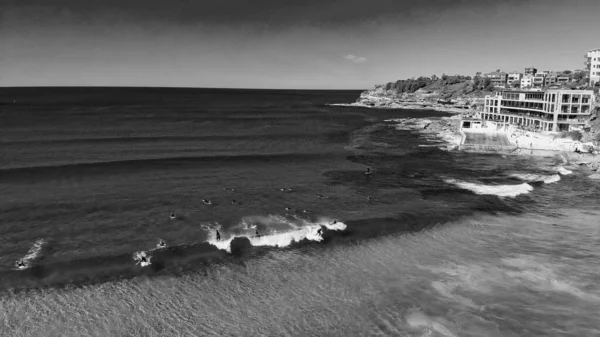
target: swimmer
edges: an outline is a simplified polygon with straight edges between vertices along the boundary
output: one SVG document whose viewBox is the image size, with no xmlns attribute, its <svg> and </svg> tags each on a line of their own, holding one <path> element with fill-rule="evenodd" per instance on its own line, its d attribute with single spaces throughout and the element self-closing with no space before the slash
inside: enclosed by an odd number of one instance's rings
<svg viewBox="0 0 600 337">
<path fill-rule="evenodd" d="M 373 200 L 372 197 L 368 196 L 367 199 L 369 202 Z"/>
<path fill-rule="evenodd" d="M 372 173 L 371 169 L 369 168 L 368 167 L 364 173 L 364 175 L 371 175 Z"/>
<path fill-rule="evenodd" d="M 317 197 L 320 198 L 324 198 L 324 196 L 320 194 L 318 194 Z"/>
<path fill-rule="evenodd" d="M 231 203 L 234 205 L 237 203 L 235 199 L 233 199 Z"/>
<path fill-rule="evenodd" d="M 290 211 L 293 209 L 289 207 L 286 207 L 285 209 L 286 211 Z"/>
<path fill-rule="evenodd" d="M 255 231 L 255 233 L 256 237 L 260 237 L 260 234 L 257 228 Z"/>
<path fill-rule="evenodd" d="M 331 223 L 329 224 L 332 225 L 337 224 L 337 220 L 335 220 Z"/>
<path fill-rule="evenodd" d="M 16 265 L 18 266 L 16 267 L 22 268 L 26 266 L 23 260 L 19 260 Z"/>
<path fill-rule="evenodd" d="M 222 190 L 227 191 L 232 191 L 232 192 L 236 190 L 232 188 L 227 188 L 227 187 Z"/>
<path fill-rule="evenodd" d="M 171 213 L 170 215 L 170 219 L 175 219 L 176 217 L 175 213 Z"/>
<path fill-rule="evenodd" d="M 221 237 L 219 232 L 220 231 L 216 230 L 216 240 L 219 241 L 220 241 Z"/>
<path fill-rule="evenodd" d="M 206 199 L 201 200 L 206 204 L 208 205 L 212 204 L 210 200 Z"/>
</svg>

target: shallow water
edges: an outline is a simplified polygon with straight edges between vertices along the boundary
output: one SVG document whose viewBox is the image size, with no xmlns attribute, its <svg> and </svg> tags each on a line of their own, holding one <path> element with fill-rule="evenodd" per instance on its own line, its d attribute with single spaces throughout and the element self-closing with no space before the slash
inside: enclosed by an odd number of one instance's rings
<svg viewBox="0 0 600 337">
<path fill-rule="evenodd" d="M 358 335 L 463 336 L 597 336 L 600 304 L 599 272 L 600 214 L 597 210 L 600 186 L 575 167 L 570 175 L 560 160 L 447 152 L 419 145 L 438 144 L 409 131 L 397 130 L 388 119 L 416 116 L 435 118 L 443 113 L 411 110 L 383 111 L 325 105 L 356 99 L 356 92 L 249 91 L 166 89 L 2 89 L 0 99 L 19 104 L 1 106 L 3 160 L 0 169 L 0 232 L 1 336 L 102 336 L 239 335 L 342 336 Z M 141 269 L 133 257 L 141 251 L 148 251 L 151 265 Z M 22 258 L 29 264 L 27 270 L 14 270 L 15 261 Z M 155 249 L 159 238 L 167 241 L 167 249 Z M 220 229 L 223 241 L 215 242 L 215 229 Z M 375 172 L 369 176 L 362 174 L 367 166 Z M 315 233 L 323 225 L 323 238 Z"/>
</svg>

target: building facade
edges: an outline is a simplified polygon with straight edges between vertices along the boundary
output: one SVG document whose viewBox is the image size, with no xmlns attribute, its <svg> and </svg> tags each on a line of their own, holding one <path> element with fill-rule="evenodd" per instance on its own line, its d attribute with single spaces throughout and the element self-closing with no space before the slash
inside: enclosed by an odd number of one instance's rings
<svg viewBox="0 0 600 337">
<path fill-rule="evenodd" d="M 545 86 L 551 85 L 557 83 L 557 80 L 559 76 L 559 74 L 555 72 L 550 72 L 550 73 L 546 75 L 545 82 Z"/>
<path fill-rule="evenodd" d="M 537 73 L 534 77 L 532 81 L 532 87 L 542 88 L 545 84 L 546 74 L 542 72 L 541 73 Z"/>
<path fill-rule="evenodd" d="M 537 74 L 537 69 L 533 67 L 528 67 L 530 68 L 525 68 L 525 70 L 524 74 L 527 75 L 535 76 L 536 72 Z"/>
<path fill-rule="evenodd" d="M 507 85 L 510 86 L 514 86 L 512 85 L 516 82 L 520 84 L 521 79 L 523 74 L 522 73 L 514 72 L 512 73 L 508 73 L 507 78 Z"/>
<path fill-rule="evenodd" d="M 585 59 L 586 59 L 584 63 L 586 67 L 585 69 L 588 77 L 590 86 L 594 86 L 595 84 L 600 82 L 600 47 L 599 49 L 595 49 L 588 51 L 587 55 L 585 55 Z"/>
<path fill-rule="evenodd" d="M 594 101 L 593 90 L 568 90 L 552 89 L 544 91 L 506 91 L 485 97 L 484 111 L 480 114 L 482 119 L 529 127 L 541 131 L 550 131 L 554 132 L 575 130 L 582 127 L 591 114 Z"/>
<path fill-rule="evenodd" d="M 520 83 L 520 88 L 524 89 L 525 88 L 531 88 L 533 84 L 533 80 L 534 76 L 529 74 L 525 75 L 524 75 Z"/>
<path fill-rule="evenodd" d="M 503 72 L 490 72 L 492 73 L 488 73 L 484 74 L 484 78 L 489 78 L 492 84 L 496 87 L 504 88 L 506 86 L 507 80 L 507 73 Z"/>
</svg>

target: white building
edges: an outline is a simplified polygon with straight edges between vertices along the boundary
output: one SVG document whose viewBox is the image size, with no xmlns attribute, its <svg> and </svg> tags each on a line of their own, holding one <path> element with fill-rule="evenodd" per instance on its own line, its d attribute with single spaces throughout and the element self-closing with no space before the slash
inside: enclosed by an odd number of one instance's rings
<svg viewBox="0 0 600 337">
<path fill-rule="evenodd" d="M 484 111 L 480 114 L 482 119 L 534 128 L 541 131 L 550 131 L 554 132 L 578 129 L 584 126 L 591 115 L 594 104 L 594 95 L 592 90 L 558 90 L 552 89 L 544 91 L 504 91 L 495 95 L 489 95 L 485 97 Z"/>
<path fill-rule="evenodd" d="M 596 83 L 600 82 L 600 48 L 588 51 L 585 57 L 586 59 L 585 63 L 586 69 L 588 73 L 589 82 L 590 86 L 594 86 Z"/>
<path fill-rule="evenodd" d="M 520 81 L 520 88 L 528 88 L 532 87 L 533 83 L 533 80 L 534 76 L 530 74 L 526 74 L 528 75 L 523 76 Z"/>
<path fill-rule="evenodd" d="M 518 72 L 511 72 L 513 73 L 508 73 L 507 81 L 507 85 L 512 86 L 514 82 L 518 82 L 520 84 L 521 79 L 523 74 Z"/>
</svg>

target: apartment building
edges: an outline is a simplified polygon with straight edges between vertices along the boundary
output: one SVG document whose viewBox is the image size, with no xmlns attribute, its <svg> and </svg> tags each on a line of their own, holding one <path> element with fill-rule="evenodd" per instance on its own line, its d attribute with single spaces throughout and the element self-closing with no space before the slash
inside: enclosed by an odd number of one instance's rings
<svg viewBox="0 0 600 337">
<path fill-rule="evenodd" d="M 544 91 L 532 91 L 528 90 L 506 91 L 485 97 L 484 111 L 480 114 L 482 119 L 530 127 L 542 131 L 550 131 L 554 132 L 578 129 L 582 127 L 591 114 L 594 101 L 593 90 L 571 90 L 551 89 Z"/>
<path fill-rule="evenodd" d="M 595 84 L 600 82 L 600 48 L 588 51 L 587 55 L 585 55 L 585 68 L 589 82 L 590 86 L 594 86 Z"/>
<path fill-rule="evenodd" d="M 521 79 L 523 75 L 522 73 L 516 72 L 511 72 L 513 73 L 508 73 L 507 78 L 507 85 L 510 86 L 511 86 L 516 82 L 520 84 Z"/>
<path fill-rule="evenodd" d="M 533 80 L 534 76 L 530 74 L 527 74 L 523 76 L 520 82 L 520 88 L 531 88 L 533 85 Z"/>
<path fill-rule="evenodd" d="M 489 73 L 483 74 L 484 78 L 489 78 L 492 84 L 496 87 L 505 87 L 507 82 L 507 73 L 503 72 L 491 72 Z"/>
<path fill-rule="evenodd" d="M 559 74 L 555 72 L 551 72 L 547 74 L 545 78 L 545 84 L 543 85 L 548 86 L 557 83 L 557 80 L 559 76 Z"/>
<path fill-rule="evenodd" d="M 535 87 L 540 88 L 545 86 L 547 72 L 540 72 L 538 74 L 537 72 L 532 81 L 532 87 Z"/>
<path fill-rule="evenodd" d="M 529 68 L 525 68 L 525 70 L 524 74 L 527 75 L 535 76 L 537 72 L 537 69 L 533 67 L 527 67 Z"/>
</svg>

